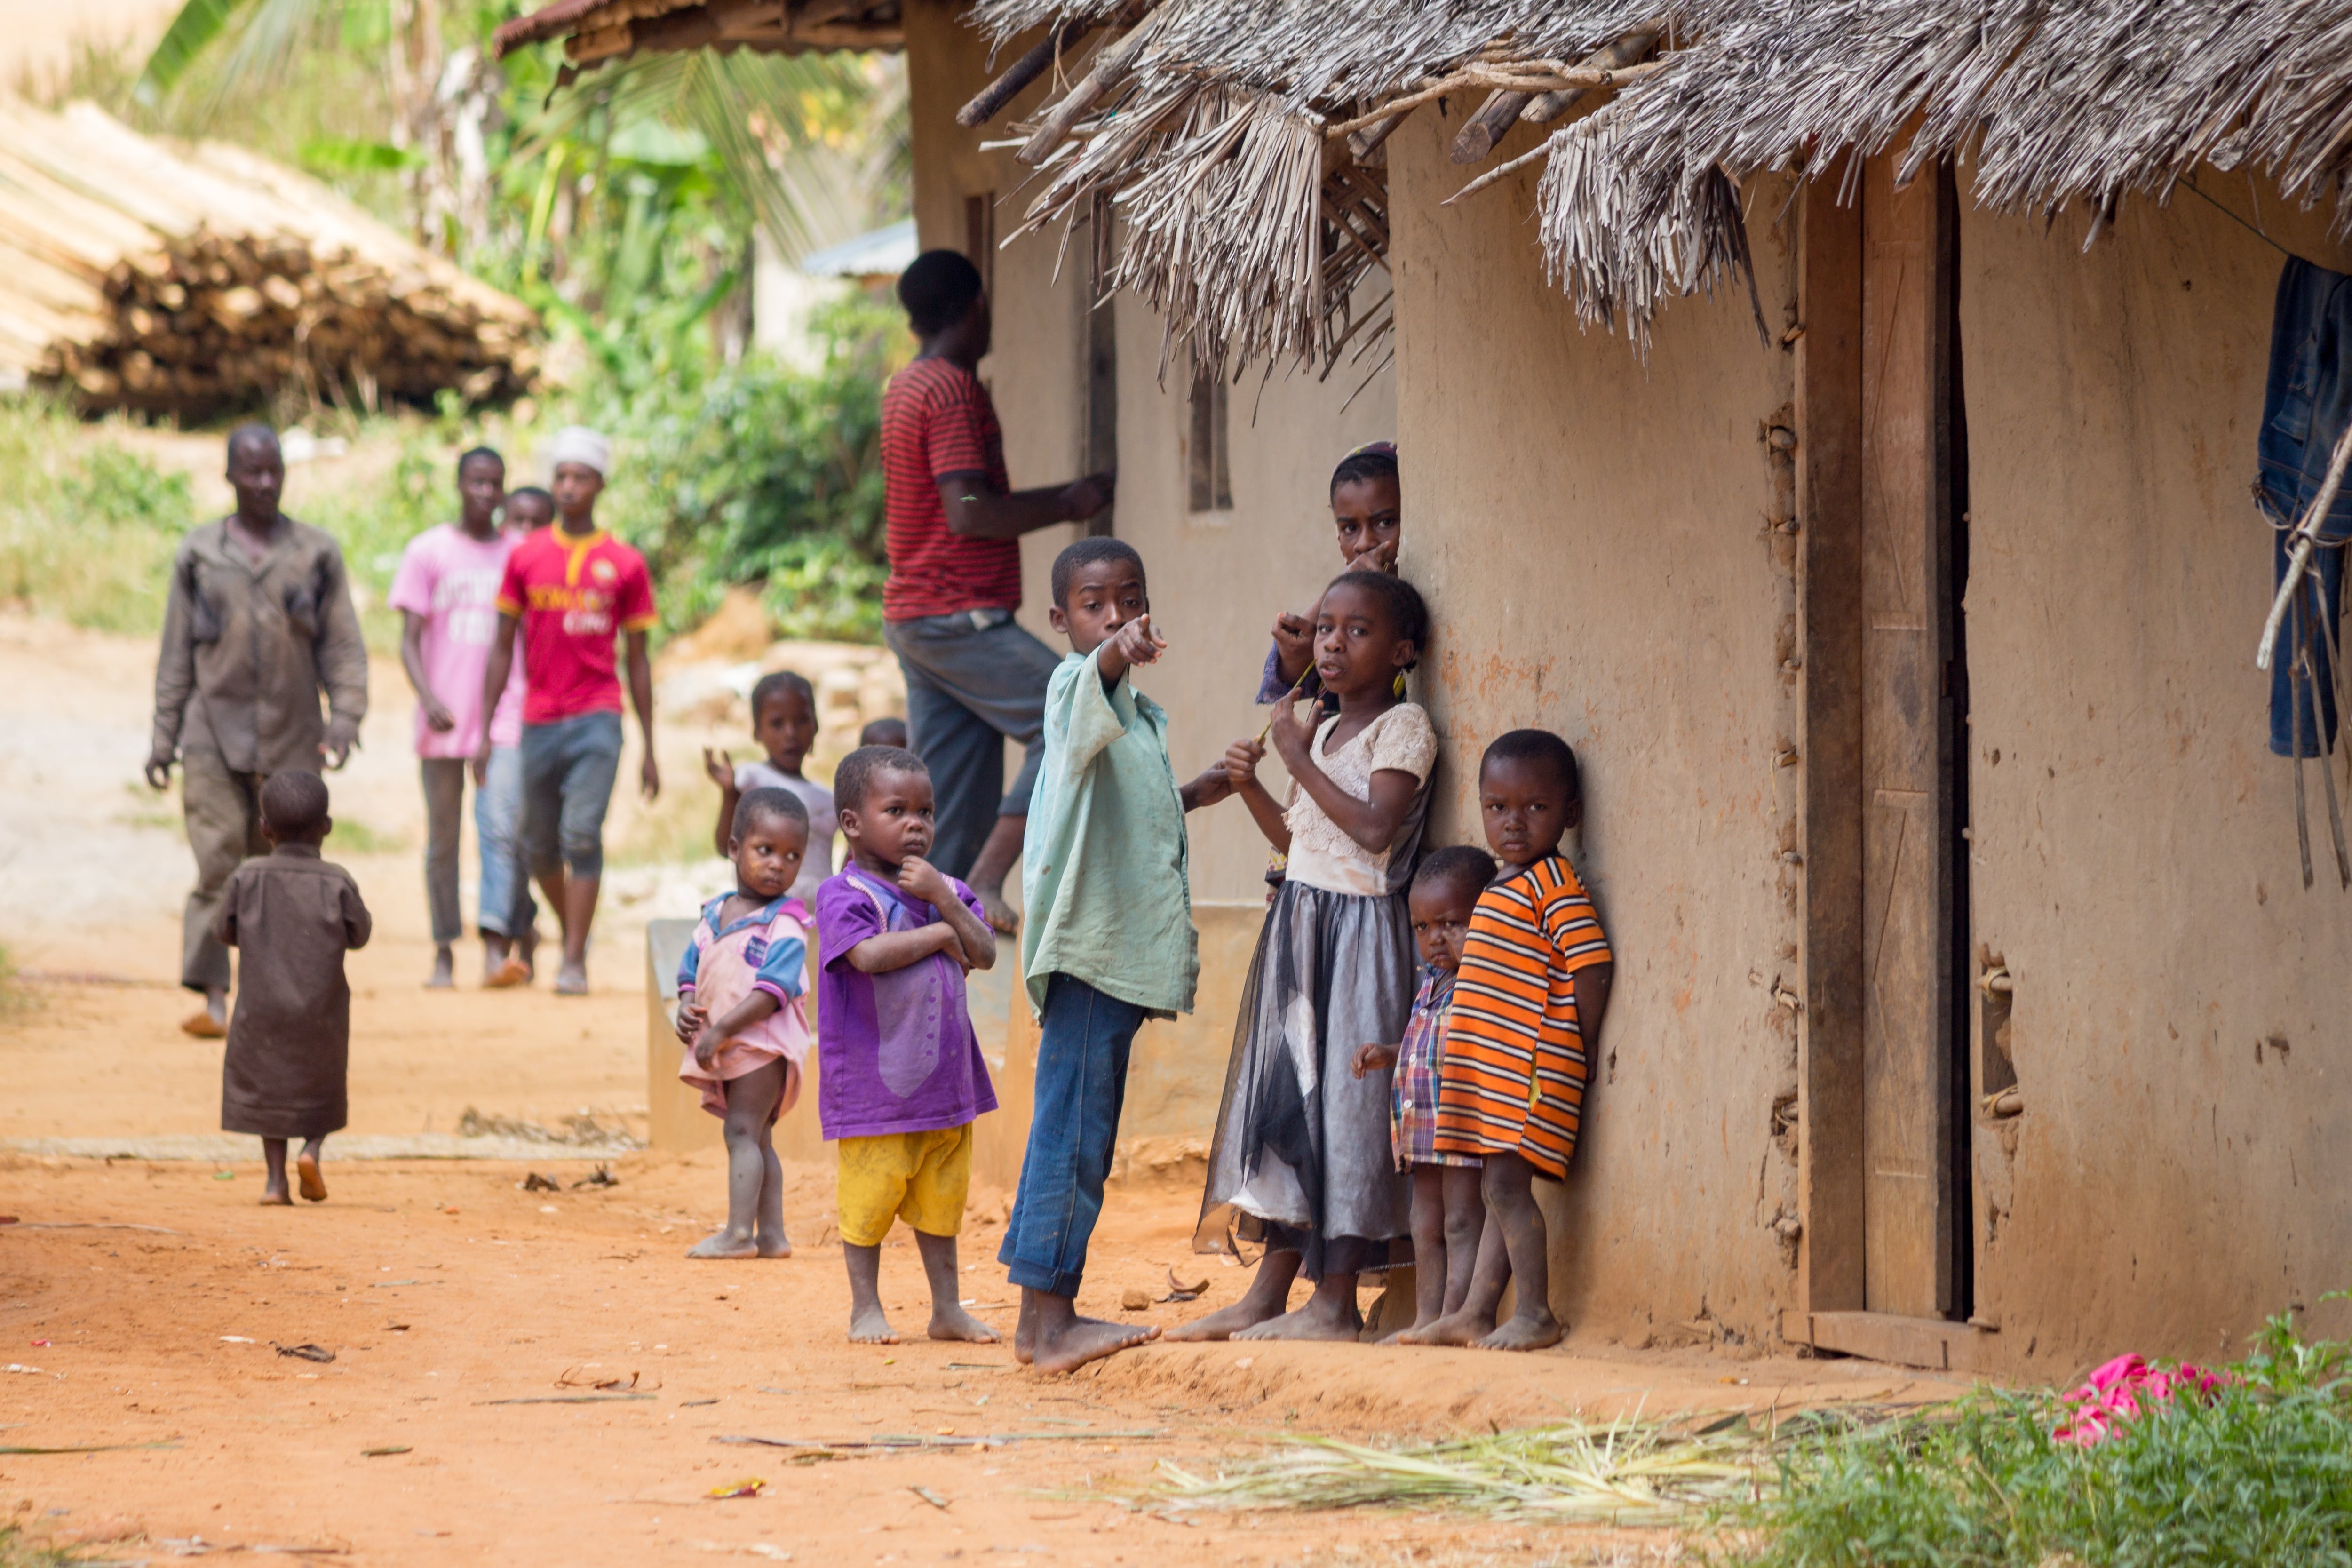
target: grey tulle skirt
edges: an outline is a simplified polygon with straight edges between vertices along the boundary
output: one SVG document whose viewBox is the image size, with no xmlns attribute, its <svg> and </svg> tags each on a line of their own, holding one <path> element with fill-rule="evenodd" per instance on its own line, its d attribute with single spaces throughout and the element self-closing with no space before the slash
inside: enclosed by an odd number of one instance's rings
<svg viewBox="0 0 2352 1568">
<path fill-rule="evenodd" d="M 1394 1169 L 1391 1126 L 1391 1073 L 1383 1070 L 1355 1079 L 1349 1065 L 1359 1046 L 1402 1040 L 1415 991 L 1413 949 L 1404 896 L 1350 896 L 1291 881 L 1284 883 L 1265 924 L 1243 995 L 1195 1239 L 1196 1250 L 1236 1253 L 1256 1247 L 1301 1251 L 1307 1278 L 1378 1269 L 1390 1262 L 1390 1242 L 1410 1233 L 1408 1179 Z"/>
</svg>

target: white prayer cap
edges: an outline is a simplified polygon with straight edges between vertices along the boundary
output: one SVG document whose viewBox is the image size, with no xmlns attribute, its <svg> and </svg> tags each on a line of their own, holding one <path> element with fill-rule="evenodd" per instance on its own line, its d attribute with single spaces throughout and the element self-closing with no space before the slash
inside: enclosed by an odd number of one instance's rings
<svg viewBox="0 0 2352 1568">
<path fill-rule="evenodd" d="M 609 477 L 612 451 L 610 440 L 589 427 L 570 425 L 558 431 L 549 449 L 550 469 L 567 462 L 577 463 L 592 468 L 602 477 Z"/>
</svg>

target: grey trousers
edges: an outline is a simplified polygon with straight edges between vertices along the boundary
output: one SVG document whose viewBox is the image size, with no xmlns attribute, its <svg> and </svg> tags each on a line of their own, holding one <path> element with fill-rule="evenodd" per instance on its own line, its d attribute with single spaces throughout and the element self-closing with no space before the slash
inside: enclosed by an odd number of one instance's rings
<svg viewBox="0 0 2352 1568">
<path fill-rule="evenodd" d="M 530 930 L 538 912 L 524 868 L 520 832 L 521 804 L 521 761 L 518 747 L 494 748 L 484 782 L 476 794 L 475 815 L 481 865 L 478 929 L 483 934 L 518 935 Z M 471 764 L 460 758 L 420 758 L 421 781 L 427 810 L 425 876 L 432 939 L 436 946 L 451 944 L 463 935 L 459 869 L 462 803 Z"/>
<path fill-rule="evenodd" d="M 935 795 L 935 836 L 930 862 L 951 876 L 965 878 L 1000 816 L 1025 816 L 1044 751 L 1044 712 L 1047 684 L 1061 659 L 1001 609 L 885 622 L 885 640 L 898 658 L 905 678 L 911 746 L 931 773 Z M 1024 763 L 1009 790 L 1003 784 L 1003 742 L 1009 739 L 1025 747 Z"/>
<path fill-rule="evenodd" d="M 245 857 L 268 854 L 270 846 L 261 834 L 258 801 L 268 774 L 232 771 L 216 754 L 190 750 L 182 761 L 182 786 L 186 836 L 197 863 L 197 880 L 184 908 L 182 984 L 192 991 L 228 987 L 233 980 L 228 952 L 211 932 L 226 881 Z"/>
</svg>

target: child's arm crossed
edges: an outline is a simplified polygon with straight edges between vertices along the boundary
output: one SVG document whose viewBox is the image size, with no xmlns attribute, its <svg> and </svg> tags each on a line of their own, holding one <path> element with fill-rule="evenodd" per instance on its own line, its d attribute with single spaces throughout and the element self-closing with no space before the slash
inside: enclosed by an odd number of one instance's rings
<svg viewBox="0 0 2352 1568">
<path fill-rule="evenodd" d="M 960 949 L 954 954 L 967 970 L 992 970 L 996 957 L 996 934 L 992 927 L 964 906 L 952 883 L 934 867 L 921 858 L 909 858 L 901 864 L 898 879 L 899 888 L 934 906 Z"/>
</svg>

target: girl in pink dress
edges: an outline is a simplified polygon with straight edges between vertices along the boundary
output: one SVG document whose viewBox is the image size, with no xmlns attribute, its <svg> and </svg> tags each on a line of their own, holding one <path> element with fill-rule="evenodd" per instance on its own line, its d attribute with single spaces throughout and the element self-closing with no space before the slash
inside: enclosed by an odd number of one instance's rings
<svg viewBox="0 0 2352 1568">
<path fill-rule="evenodd" d="M 688 1048 L 679 1068 L 680 1079 L 699 1089 L 705 1108 L 723 1119 L 729 1158 L 729 1220 L 726 1226 L 688 1251 L 694 1258 L 780 1258 L 792 1252 L 782 1218 L 782 1171 L 772 1140 L 774 1122 L 796 1100 L 811 1036 L 803 1005 L 809 912 L 787 893 L 805 855 L 809 824 L 804 805 L 789 791 L 762 787 L 746 792 L 736 807 L 729 848 L 738 874 L 738 889 L 706 905 L 680 964 L 677 1032 Z"/>
</svg>

